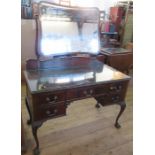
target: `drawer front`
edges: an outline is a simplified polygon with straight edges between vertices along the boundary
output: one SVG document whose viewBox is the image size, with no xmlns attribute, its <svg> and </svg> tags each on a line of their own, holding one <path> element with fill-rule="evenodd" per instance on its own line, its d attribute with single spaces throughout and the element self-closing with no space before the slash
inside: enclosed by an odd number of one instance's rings
<svg viewBox="0 0 155 155">
<path fill-rule="evenodd" d="M 63 102 L 65 99 L 65 93 L 63 92 L 60 92 L 56 93 L 46 93 L 38 94 L 33 97 L 34 101 L 34 103 L 41 105 L 54 105 L 58 103 L 59 102 Z"/>
<path fill-rule="evenodd" d="M 84 98 L 91 97 L 95 94 L 94 89 L 93 87 L 83 87 L 85 88 L 80 88 L 77 90 L 77 94 L 79 98 Z"/>
<path fill-rule="evenodd" d="M 101 86 L 97 87 L 91 86 L 93 87 L 87 87 L 75 89 L 69 90 L 67 92 L 67 100 L 76 100 L 78 98 L 83 98 L 92 97 L 96 95 L 100 95 L 105 93 L 105 86 Z"/>
<path fill-rule="evenodd" d="M 108 96 L 107 102 L 110 103 L 117 103 L 125 100 L 124 99 L 124 98 L 122 93 L 117 93 L 119 94 L 113 94 Z"/>
<path fill-rule="evenodd" d="M 125 96 L 128 84 L 128 81 L 121 81 L 119 82 L 107 83 L 102 86 L 96 88 L 97 90 L 96 94 L 99 94 L 95 96 L 95 99 L 100 103 L 103 105 L 107 105 L 116 104 L 125 100 Z M 103 91 L 103 95 L 102 93 Z"/>
<path fill-rule="evenodd" d="M 108 86 L 108 90 L 106 90 L 110 93 L 120 93 L 126 91 L 127 85 L 128 85 L 128 81 L 121 81 L 123 82 L 118 82 L 109 84 Z"/>
<path fill-rule="evenodd" d="M 97 96 L 104 95 L 107 93 L 107 84 L 105 84 L 103 85 L 95 86 L 91 87 L 87 87 L 81 88 L 77 90 L 78 92 L 77 91 L 78 97 L 84 98 Z"/>
<path fill-rule="evenodd" d="M 124 101 L 124 97 L 122 93 L 114 94 L 107 94 L 109 93 L 105 94 L 104 95 L 95 97 L 95 98 L 100 104 L 105 105 L 109 105 L 118 103 L 122 101 Z"/>
<path fill-rule="evenodd" d="M 47 107 L 39 107 L 35 109 L 34 118 L 35 122 L 37 120 L 48 119 L 53 117 L 57 117 L 61 116 L 66 115 L 66 107 L 65 103 L 61 103 L 59 104 Z"/>
</svg>

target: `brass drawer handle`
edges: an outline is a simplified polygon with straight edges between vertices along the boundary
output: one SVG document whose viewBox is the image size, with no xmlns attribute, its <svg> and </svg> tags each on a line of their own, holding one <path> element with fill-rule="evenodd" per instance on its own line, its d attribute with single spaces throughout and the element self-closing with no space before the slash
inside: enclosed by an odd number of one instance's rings
<svg viewBox="0 0 155 155">
<path fill-rule="evenodd" d="M 91 96 L 93 94 L 93 90 L 87 91 L 85 90 L 83 93 L 87 96 Z"/>
<path fill-rule="evenodd" d="M 86 95 L 88 95 L 87 91 L 82 92 Z"/>
<path fill-rule="evenodd" d="M 93 94 L 93 90 L 90 90 L 90 94 Z"/>
<path fill-rule="evenodd" d="M 58 110 L 56 109 L 55 108 L 52 114 L 50 110 L 47 110 L 46 113 L 48 116 L 53 116 L 57 114 Z"/>
<path fill-rule="evenodd" d="M 112 91 L 117 89 L 116 86 L 111 86 L 110 89 Z"/>
<path fill-rule="evenodd" d="M 110 86 L 110 90 L 112 91 L 116 91 L 114 90 L 119 91 L 122 89 L 122 86 L 120 85 L 116 86 Z"/>
<path fill-rule="evenodd" d="M 52 100 L 48 97 L 46 97 L 46 101 L 50 103 L 54 103 L 58 98 L 57 96 L 54 96 Z"/>
<path fill-rule="evenodd" d="M 120 97 L 118 96 L 114 96 L 113 98 L 112 96 L 112 101 L 115 102 L 119 101 Z"/>
<path fill-rule="evenodd" d="M 55 101 L 52 101 L 48 102 L 48 104 L 55 104 L 57 102 Z"/>
<path fill-rule="evenodd" d="M 49 103 L 50 99 L 49 97 L 48 97 L 46 97 L 46 101 L 48 101 Z"/>
</svg>

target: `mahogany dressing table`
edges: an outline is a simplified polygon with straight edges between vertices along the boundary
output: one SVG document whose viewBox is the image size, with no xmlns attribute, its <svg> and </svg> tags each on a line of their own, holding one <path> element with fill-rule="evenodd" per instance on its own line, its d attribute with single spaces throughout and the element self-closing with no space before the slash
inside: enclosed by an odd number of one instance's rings
<svg viewBox="0 0 155 155">
<path fill-rule="evenodd" d="M 26 96 L 25 101 L 30 118 L 28 122 L 32 127 L 32 131 L 36 144 L 34 151 L 34 155 L 38 155 L 40 153 L 39 144 L 37 133 L 38 128 L 47 120 L 68 115 L 67 114 L 67 106 L 74 101 L 92 97 L 97 101 L 96 107 L 111 105 L 116 104 L 120 105 L 120 111 L 119 111 L 114 124 L 116 128 L 120 128 L 118 121 L 126 106 L 125 97 L 130 77 L 104 64 L 97 59 L 99 42 L 98 38 L 99 34 L 98 29 L 98 23 L 99 11 L 95 8 L 85 9 L 61 7 L 46 3 L 40 3 L 40 14 L 37 20 L 37 30 L 36 53 L 38 57 L 35 61 L 31 59 L 27 61 L 24 73 L 26 81 Z M 65 26 L 72 27 L 73 30 L 76 26 L 76 36 L 73 38 L 71 32 L 66 39 L 66 30 L 59 29 L 64 36 L 56 35 L 57 27 L 54 32 L 49 32 L 50 27 L 45 19 L 46 16 L 42 13 L 48 14 L 48 19 L 54 20 L 55 16 L 55 9 L 60 18 L 65 19 Z M 46 24 L 42 23 L 43 16 Z M 64 48 L 56 47 L 56 45 L 62 46 Z M 75 50 L 78 47 L 78 54 Z M 66 51 L 70 51 L 66 56 Z M 84 55 L 89 52 L 89 56 Z M 68 22 L 68 19 L 74 22 Z M 57 51 L 56 55 L 52 54 Z M 55 36 L 55 40 L 51 37 Z M 48 55 L 50 59 L 46 59 Z M 51 33 L 51 36 L 46 35 Z M 61 39 L 65 40 L 63 43 Z M 80 52 L 83 55 L 79 55 Z M 91 27 L 92 30 L 88 29 Z M 49 40 L 51 41 L 49 45 Z"/>
<path fill-rule="evenodd" d="M 27 122 L 32 125 L 32 130 L 34 138 L 36 142 L 36 147 L 34 151 L 34 155 L 39 154 L 39 143 L 37 135 L 37 129 L 42 125 L 44 121 L 54 118 L 64 116 L 67 114 L 66 111 L 68 105 L 74 101 L 82 99 L 91 97 L 95 98 L 97 102 L 96 107 L 109 105 L 116 104 L 120 105 L 120 111 L 116 117 L 115 126 L 116 128 L 120 128 L 118 121 L 119 118 L 123 112 L 126 106 L 125 101 L 125 97 L 127 89 L 128 84 L 130 77 L 106 65 L 105 65 L 98 61 L 95 61 L 96 65 L 97 65 L 96 69 L 78 68 L 67 69 L 61 70 L 30 70 L 24 71 L 25 76 L 27 85 L 26 90 L 27 88 L 26 102 L 27 108 L 31 119 Z"/>
</svg>

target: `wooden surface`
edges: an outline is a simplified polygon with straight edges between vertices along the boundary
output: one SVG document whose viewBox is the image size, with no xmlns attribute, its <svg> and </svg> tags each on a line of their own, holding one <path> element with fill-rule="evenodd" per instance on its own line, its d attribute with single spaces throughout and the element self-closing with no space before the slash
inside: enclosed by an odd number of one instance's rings
<svg viewBox="0 0 155 155">
<path fill-rule="evenodd" d="M 129 74 L 130 70 L 132 69 L 133 61 L 133 52 L 131 50 L 127 50 L 122 48 L 116 48 L 113 49 L 109 48 L 109 52 L 108 53 L 108 48 L 103 48 L 102 51 L 102 53 L 105 57 L 105 64 L 106 64 L 118 70 L 127 74 Z M 118 49 L 118 51 L 116 50 Z"/>
<path fill-rule="evenodd" d="M 107 58 L 107 64 L 112 67 L 113 67 L 118 70 L 126 73 L 127 75 L 132 67 L 133 61 L 133 53 L 131 52 L 132 53 L 125 54 L 109 55 Z"/>
<path fill-rule="evenodd" d="M 128 90 L 126 99 L 127 107 L 125 111 L 120 119 L 120 121 L 122 128 L 118 130 L 114 126 L 114 119 L 118 113 L 119 109 L 119 106 L 115 105 L 112 106 L 102 107 L 99 109 L 94 108 L 96 102 L 93 98 L 77 101 L 76 100 L 77 104 L 72 103 L 67 109 L 67 116 L 62 117 L 50 120 L 44 123 L 44 124 L 38 131 L 38 135 L 40 142 L 41 155 L 132 155 L 132 94 L 132 82 L 131 80 Z M 29 119 L 27 111 L 24 102 L 25 89 L 25 85 L 22 83 L 22 114 L 26 138 L 27 148 L 27 153 L 24 155 L 32 155 L 32 149 L 34 148 L 35 144 L 31 131 L 31 127 L 26 124 L 27 119 Z"/>
</svg>

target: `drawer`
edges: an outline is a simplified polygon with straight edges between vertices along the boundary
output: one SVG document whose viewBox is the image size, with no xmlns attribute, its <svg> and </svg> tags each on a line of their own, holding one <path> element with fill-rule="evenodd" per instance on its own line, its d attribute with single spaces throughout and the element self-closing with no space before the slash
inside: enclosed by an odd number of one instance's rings
<svg viewBox="0 0 155 155">
<path fill-rule="evenodd" d="M 121 92 L 126 91 L 126 90 L 128 83 L 127 81 L 121 81 L 123 82 L 112 83 L 108 85 L 108 92 L 111 93 L 117 93 Z"/>
<path fill-rule="evenodd" d="M 38 94 L 33 97 L 34 103 L 36 103 L 38 105 L 39 104 L 40 105 L 44 105 L 48 104 L 49 105 L 53 105 L 59 102 L 63 102 L 65 99 L 65 93 L 63 92 L 57 92 L 53 93 L 46 93 Z"/>
<path fill-rule="evenodd" d="M 65 103 L 61 103 L 59 104 L 53 105 L 53 106 L 38 108 L 35 109 L 34 118 L 36 120 L 49 119 L 49 118 L 61 116 L 66 115 L 66 107 Z"/>
<path fill-rule="evenodd" d="M 108 103 L 108 94 L 103 94 L 105 95 L 97 96 L 95 98 L 97 101 L 98 102 L 103 105 Z"/>
<path fill-rule="evenodd" d="M 107 90 L 107 85 L 99 85 L 101 86 L 88 87 L 84 88 L 80 88 L 77 93 L 79 95 L 77 96 L 83 98 L 87 97 L 91 97 L 95 96 L 102 95 L 106 94 Z"/>
<path fill-rule="evenodd" d="M 71 101 L 72 100 L 76 100 L 78 98 L 83 98 L 92 97 L 96 95 L 100 95 L 105 93 L 106 91 L 105 86 L 100 86 L 98 87 L 87 87 L 75 89 L 68 90 L 67 93 L 67 100 Z"/>
<path fill-rule="evenodd" d="M 119 103 L 119 102 L 124 101 L 124 98 L 122 94 L 121 93 L 115 94 L 107 94 L 109 93 L 105 94 L 104 95 L 95 97 L 96 100 L 103 105 L 107 105 Z"/>
<path fill-rule="evenodd" d="M 107 99 L 108 103 L 116 103 L 120 102 L 124 100 L 124 98 L 122 94 L 112 94 L 114 95 L 109 95 L 108 100 Z"/>
<path fill-rule="evenodd" d="M 93 87 L 92 88 L 90 87 L 83 87 L 85 88 L 81 88 L 77 90 L 77 93 L 78 97 L 83 98 L 92 97 L 95 93 Z"/>
</svg>

